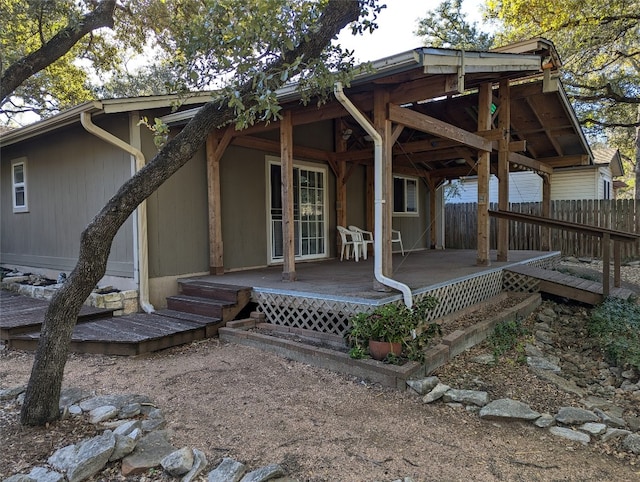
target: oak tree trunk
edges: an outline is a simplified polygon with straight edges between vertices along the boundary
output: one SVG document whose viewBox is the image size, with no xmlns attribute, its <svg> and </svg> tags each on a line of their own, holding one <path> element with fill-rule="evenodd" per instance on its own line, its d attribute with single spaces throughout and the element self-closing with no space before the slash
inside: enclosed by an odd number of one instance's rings
<svg viewBox="0 0 640 482">
<path fill-rule="evenodd" d="M 218 107 L 227 103 L 218 101 L 205 104 L 179 134 L 174 138 L 144 167 L 125 183 L 120 188 L 82 233 L 78 263 L 65 283 L 52 299 L 46 311 L 38 346 L 21 413 L 21 423 L 27 425 L 42 425 L 59 418 L 59 402 L 62 380 L 73 330 L 82 304 L 105 273 L 107 260 L 114 237 L 121 226 L 141 202 L 147 198 L 192 157 L 203 144 L 210 131 L 233 121 L 234 115 L 231 109 Z M 264 68 L 276 72 L 285 64 L 291 64 L 297 57 L 316 58 L 333 38 L 345 25 L 356 20 L 360 13 L 360 1 L 331 1 L 317 22 L 318 29 L 293 50 L 289 51 L 279 60 Z M 241 87 L 240 92 L 249 92 L 250 82 Z"/>
</svg>

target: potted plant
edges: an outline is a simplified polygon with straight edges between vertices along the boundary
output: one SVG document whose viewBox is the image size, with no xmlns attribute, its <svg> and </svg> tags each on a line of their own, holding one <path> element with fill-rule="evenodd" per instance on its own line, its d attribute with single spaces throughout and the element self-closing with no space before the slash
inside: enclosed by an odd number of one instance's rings
<svg viewBox="0 0 640 482">
<path fill-rule="evenodd" d="M 351 326 L 346 338 L 351 346 L 350 355 L 354 358 L 363 358 L 368 354 L 374 359 L 383 360 L 391 354 L 397 358 L 405 351 L 410 359 L 418 359 L 422 353 L 421 349 L 424 345 L 427 338 L 431 338 L 439 329 L 439 324 L 425 324 L 426 312 L 432 309 L 438 303 L 434 297 L 426 297 L 410 309 L 403 304 L 399 303 L 381 305 L 371 312 L 358 313 L 351 320 Z"/>
</svg>

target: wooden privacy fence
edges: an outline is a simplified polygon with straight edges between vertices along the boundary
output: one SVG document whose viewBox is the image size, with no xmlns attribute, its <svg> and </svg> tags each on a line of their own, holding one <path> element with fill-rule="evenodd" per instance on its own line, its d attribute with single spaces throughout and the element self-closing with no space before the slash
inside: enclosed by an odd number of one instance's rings
<svg viewBox="0 0 640 482">
<path fill-rule="evenodd" d="M 640 234 L 640 201 L 626 200 L 574 200 L 552 201 L 550 217 L 554 219 L 632 233 Z M 445 247 L 455 249 L 477 249 L 477 203 L 445 204 Z M 574 232 L 551 229 L 551 250 L 561 251 L 563 255 L 581 257 L 602 258 L 601 247 L 602 239 Z M 509 250 L 541 250 L 541 226 L 521 222 L 509 221 Z M 510 203 L 508 210 L 513 212 L 542 216 L 542 203 L 537 203 Z M 621 247 L 621 256 L 623 260 L 640 258 L 640 240 L 632 243 L 624 243 Z M 492 218 L 490 224 L 491 249 L 496 249 L 497 229 L 496 219 Z M 498 203 L 490 203 L 490 209 L 498 210 Z"/>
</svg>

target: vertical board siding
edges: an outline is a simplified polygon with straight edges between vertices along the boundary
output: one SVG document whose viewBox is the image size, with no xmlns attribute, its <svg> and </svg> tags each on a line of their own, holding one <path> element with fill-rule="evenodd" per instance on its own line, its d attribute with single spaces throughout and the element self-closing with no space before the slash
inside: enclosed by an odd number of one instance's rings
<svg viewBox="0 0 640 482">
<path fill-rule="evenodd" d="M 550 217 L 555 219 L 640 234 L 640 203 L 634 200 L 586 200 L 566 200 L 552 201 Z M 477 203 L 459 203 L 445 205 L 445 247 L 453 249 L 477 249 Z M 551 250 L 561 251 L 563 255 L 582 257 L 601 258 L 601 244 L 599 238 L 557 229 L 551 229 Z M 510 221 L 509 226 L 510 237 L 509 250 L 540 250 L 541 227 L 533 224 Z M 514 212 L 542 216 L 542 203 L 514 203 L 509 205 L 509 210 Z M 640 257 L 640 240 L 633 243 L 623 243 L 621 251 L 622 259 L 631 259 Z M 496 249 L 497 223 L 491 217 L 491 249 Z M 496 210 L 498 204 L 492 203 L 489 209 Z"/>
</svg>

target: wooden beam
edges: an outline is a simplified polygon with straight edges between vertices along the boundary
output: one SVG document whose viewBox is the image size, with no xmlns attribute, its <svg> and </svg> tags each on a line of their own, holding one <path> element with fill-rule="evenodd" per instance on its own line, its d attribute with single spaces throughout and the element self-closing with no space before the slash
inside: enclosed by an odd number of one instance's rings
<svg viewBox="0 0 640 482">
<path fill-rule="evenodd" d="M 477 266 L 488 266 L 491 264 L 489 255 L 490 241 L 490 227 L 488 211 L 489 205 L 490 152 L 488 150 L 484 150 L 479 153 L 477 166 L 478 178 L 478 215 L 477 238 Z M 486 131 L 492 128 L 491 112 L 492 94 L 492 87 L 490 83 L 486 83 L 479 86 L 478 104 L 478 131 Z M 490 140 L 485 142 L 490 144 Z"/>
<path fill-rule="evenodd" d="M 283 211 L 283 221 L 282 225 L 283 235 L 283 266 L 282 281 L 295 281 L 297 277 L 295 265 L 295 233 L 294 210 L 293 157 L 293 132 L 292 119 L 290 111 L 285 111 L 282 118 L 280 125 L 281 165 L 282 181 L 281 192 Z"/>
<path fill-rule="evenodd" d="M 397 140 L 404 129 L 404 126 L 402 125 L 398 125 L 393 129 L 391 143 L 394 144 Z"/>
<path fill-rule="evenodd" d="M 209 268 L 210 274 L 217 275 L 224 274 L 223 240 L 222 235 L 221 194 L 220 171 L 220 161 L 224 152 L 230 141 L 229 129 L 228 127 L 220 139 L 215 132 L 208 135 L 205 146 L 207 163 L 207 184 L 208 208 L 209 252 Z"/>
<path fill-rule="evenodd" d="M 389 120 L 417 130 L 455 141 L 459 143 L 482 151 L 489 152 L 492 150 L 492 143 L 480 136 L 437 119 L 394 104 L 389 104 Z"/>
<path fill-rule="evenodd" d="M 504 211 L 508 210 L 509 198 L 509 148 L 511 123 L 510 100 L 510 90 L 509 79 L 499 81 L 499 100 L 500 112 L 498 118 L 498 130 L 501 131 L 502 135 L 498 142 L 499 145 L 498 150 L 498 205 L 500 210 Z M 497 230 L 497 260 L 500 262 L 508 261 L 509 235 L 509 221 L 505 219 L 499 219 Z"/>
<path fill-rule="evenodd" d="M 569 156 L 564 156 L 543 158 L 539 159 L 541 161 L 553 167 L 554 168 L 565 167 L 584 166 L 589 165 L 589 157 L 586 155 L 573 155 Z"/>
<path fill-rule="evenodd" d="M 280 153 L 281 145 L 276 141 L 257 137 L 247 136 L 242 136 L 240 137 L 234 137 L 231 143 L 232 145 L 259 150 L 276 154 Z M 303 158 L 327 162 L 329 162 L 331 152 L 303 146 L 289 146 L 292 147 L 292 154 L 297 158 Z"/>
<path fill-rule="evenodd" d="M 508 155 L 509 162 L 520 165 L 537 172 L 549 175 L 553 173 L 553 168 L 547 164 L 538 160 L 531 158 L 515 152 L 510 152 Z"/>
</svg>

